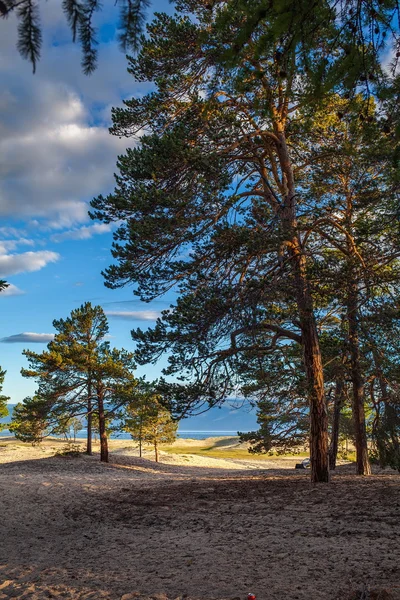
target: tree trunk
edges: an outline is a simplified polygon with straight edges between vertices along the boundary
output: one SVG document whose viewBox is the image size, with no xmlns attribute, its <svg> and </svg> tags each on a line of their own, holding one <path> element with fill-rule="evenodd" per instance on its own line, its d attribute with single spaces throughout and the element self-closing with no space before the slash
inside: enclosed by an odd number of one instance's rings
<svg viewBox="0 0 400 600">
<path fill-rule="evenodd" d="M 340 414 L 343 402 L 344 382 L 340 377 L 336 382 L 336 386 L 335 393 L 333 415 L 331 438 L 329 450 L 329 464 L 330 470 L 335 470 L 338 450 L 339 434 Z"/>
<path fill-rule="evenodd" d="M 308 285 L 306 273 L 306 260 L 301 251 L 297 238 L 293 238 L 292 243 L 292 258 L 294 265 L 297 304 L 298 308 L 302 335 L 303 359 L 306 373 L 310 414 L 310 448 L 311 482 L 329 482 L 328 437 L 328 420 L 325 396 L 322 361 L 312 299 Z"/>
<path fill-rule="evenodd" d="M 92 385 L 89 379 L 87 391 L 88 395 L 87 406 L 88 413 L 87 414 L 87 448 L 86 452 L 88 455 L 92 455 Z"/>
<path fill-rule="evenodd" d="M 155 439 L 154 442 L 155 457 L 155 461 L 158 463 L 159 462 L 159 458 L 158 445 L 157 439 Z"/>
<path fill-rule="evenodd" d="M 140 415 L 140 422 L 139 439 L 139 457 L 142 458 L 142 415 Z"/>
<path fill-rule="evenodd" d="M 100 458 L 101 462 L 109 462 L 108 443 L 106 429 L 106 421 L 104 407 L 103 397 L 101 391 L 98 395 L 98 402 L 99 424 L 100 446 Z"/>
<path fill-rule="evenodd" d="M 322 361 L 311 293 L 309 289 L 306 260 L 297 231 L 296 208 L 296 193 L 292 166 L 285 135 L 285 121 L 278 118 L 273 125 L 279 142 L 276 147 L 283 176 L 279 186 L 284 189 L 284 200 L 282 204 L 277 206 L 276 210 L 282 222 L 285 242 L 290 256 L 294 280 L 296 299 L 299 315 L 303 353 L 303 358 L 306 374 L 310 412 L 310 448 L 311 482 L 329 482 L 328 437 L 328 423 L 324 384 Z"/>
<path fill-rule="evenodd" d="M 356 456 L 356 473 L 359 475 L 367 475 L 371 474 L 371 469 L 369 461 L 365 420 L 364 399 L 364 387 L 360 359 L 358 323 L 358 290 L 356 281 L 353 278 L 349 283 L 347 300 L 348 340 L 350 354 L 352 391 L 352 409 L 355 434 Z"/>
</svg>

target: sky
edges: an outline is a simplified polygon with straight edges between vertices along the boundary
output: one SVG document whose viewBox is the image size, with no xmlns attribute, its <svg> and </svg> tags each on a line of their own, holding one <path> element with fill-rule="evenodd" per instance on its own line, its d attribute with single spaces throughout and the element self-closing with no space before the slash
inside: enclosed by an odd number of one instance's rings
<svg viewBox="0 0 400 600">
<path fill-rule="evenodd" d="M 33 76 L 31 64 L 21 58 L 16 49 L 16 23 L 13 17 L 0 21 L 0 202 L 0 279 L 6 279 L 11 286 L 0 294 L 0 366 L 7 371 L 3 392 L 15 403 L 35 392 L 35 382 L 21 377 L 20 368 L 27 365 L 22 349 L 44 350 L 54 333 L 52 319 L 67 317 L 73 309 L 87 301 L 102 306 L 108 316 L 112 346 L 134 350 L 130 332 L 134 328 L 152 326 L 160 311 L 170 304 L 170 299 L 162 299 L 149 304 L 142 303 L 133 296 L 132 289 L 109 290 L 104 286 L 101 270 L 111 264 L 112 227 L 89 219 L 88 205 L 92 197 L 113 191 L 116 157 L 125 151 L 130 142 L 109 135 L 111 107 L 121 105 L 124 98 L 138 97 L 151 89 L 151 84 L 137 83 L 127 72 L 127 63 L 114 38 L 117 13 L 113 2 L 104 3 L 103 11 L 97 15 L 99 68 L 89 77 L 82 74 L 80 66 L 80 47 L 73 42 L 58 0 L 41 4 L 43 35 L 42 57 Z M 153 380 L 158 376 L 165 361 L 153 366 L 138 368 L 138 374 Z M 172 7 L 167 0 L 153 0 L 152 10 L 172 12 Z M 221 413 L 215 415 L 216 428 L 222 428 Z M 187 424 L 195 430 L 197 420 Z"/>
</svg>

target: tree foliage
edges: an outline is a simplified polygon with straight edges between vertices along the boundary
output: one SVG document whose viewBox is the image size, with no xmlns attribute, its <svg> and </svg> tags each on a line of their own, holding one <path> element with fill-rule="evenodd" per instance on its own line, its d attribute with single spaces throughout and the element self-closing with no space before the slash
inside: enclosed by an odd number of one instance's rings
<svg viewBox="0 0 400 600">
<path fill-rule="evenodd" d="M 91 453 L 92 420 L 94 416 L 99 425 L 101 444 L 101 460 L 108 461 L 108 453 L 106 421 L 117 417 L 123 405 L 128 402 L 136 384 L 133 374 L 134 364 L 132 353 L 112 348 L 104 339 L 108 331 L 108 323 L 101 306 L 92 307 L 88 302 L 72 312 L 69 318 L 52 321 L 57 332 L 53 341 L 48 344 L 47 350 L 39 354 L 32 351 L 23 351 L 29 362 L 29 369 L 22 369 L 22 376 L 36 378 L 38 385 L 38 395 L 47 401 L 49 419 L 53 425 L 53 432 L 63 420 L 75 417 L 85 417 L 87 421 L 88 439 L 88 453 Z"/>
<path fill-rule="evenodd" d="M 363 28 L 369 17 L 366 12 L 355 29 L 344 22 L 343 4 L 333 18 L 330 5 L 319 3 L 307 22 L 303 20 L 305 6 L 284 4 L 260 12 L 246 3 L 221 2 L 207 7 L 201 2 L 181 1 L 175 18 L 160 13 L 149 27 L 139 57 L 130 61 L 132 74 L 140 81 L 156 81 L 156 91 L 113 111 L 113 134 L 129 137 L 140 131 L 140 143 L 119 159 L 116 192 L 92 201 L 94 218 L 122 223 L 114 236 L 113 255 L 118 262 L 105 271 L 106 284 L 114 288 L 133 282 L 143 300 L 150 300 L 174 287 L 180 293 L 176 306 L 165 312 L 153 330 L 132 332 L 138 344 L 138 360 L 144 364 L 169 352 L 169 366 L 164 373 L 195 382 L 212 397 L 217 393 L 221 400 L 242 385 L 241 364 L 263 360 L 268 353 L 280 353 L 286 345 L 302 347 L 311 425 L 312 478 L 327 481 L 327 420 L 319 326 L 342 316 L 335 306 L 346 306 L 351 347 L 354 407 L 360 426 L 358 440 L 359 472 L 368 472 L 359 355 L 359 307 L 365 296 L 358 291 L 364 284 L 375 295 L 395 254 L 388 227 L 378 260 L 372 244 L 366 243 L 368 230 L 377 232 L 395 207 L 385 200 L 385 210 L 375 211 L 396 180 L 396 165 L 391 169 L 394 139 L 386 128 L 393 105 L 382 101 L 376 109 L 369 93 L 372 88 L 383 99 L 388 81 L 380 66 L 378 46 L 366 42 L 357 27 Z M 347 281 L 340 299 L 331 284 L 330 265 Z M 364 175 L 363 191 L 357 191 L 357 205 L 345 203 Z M 354 92 L 355 71 L 366 89 L 364 96 Z M 352 46 L 356 29 L 360 39 Z"/>
<path fill-rule="evenodd" d="M 0 418 L 3 418 L 8 416 L 7 402 L 8 402 L 9 398 L 5 396 L 0 394 Z M 0 367 L 0 393 L 2 390 L 2 388 L 6 371 L 2 371 Z M 0 431 L 4 428 L 4 424 L 0 424 Z"/>
<path fill-rule="evenodd" d="M 127 411 L 127 416 L 124 427 L 125 430 L 130 433 L 133 439 L 139 442 L 141 456 L 142 444 L 150 444 L 154 447 L 156 463 L 159 459 L 159 444 L 173 443 L 176 438 L 178 423 L 172 419 L 171 414 L 161 403 L 161 397 L 151 392 L 146 392 L 133 403 L 128 406 Z"/>
<path fill-rule="evenodd" d="M 31 397 L 26 397 L 22 403 L 18 403 L 14 408 L 12 416 L 12 420 L 9 426 L 9 430 L 14 434 L 17 439 L 34 444 L 39 444 L 45 437 L 51 433 L 49 413 L 49 404 L 47 399 L 37 396 Z"/>
<path fill-rule="evenodd" d="M 377 2 L 373 0 L 343 0 L 339 2 L 320 0 L 311 4 L 306 0 L 276 0 L 272 3 L 267 0 L 255 0 L 250 3 L 244 0 L 175 0 L 177 10 L 197 13 L 201 12 L 202 16 L 212 16 L 223 40 L 227 31 L 234 30 L 235 35 L 220 53 L 220 60 L 236 64 L 248 40 L 256 35 L 255 55 L 264 52 L 265 46 L 271 43 L 278 45 L 282 64 L 282 72 L 286 73 L 286 59 L 295 49 L 302 53 L 307 67 L 311 68 L 316 49 L 315 42 L 322 30 L 330 29 L 331 35 L 326 39 L 325 65 L 319 68 L 320 86 L 333 80 L 344 79 L 351 90 L 359 83 L 368 91 L 375 83 L 374 65 L 388 49 L 394 48 L 393 70 L 397 66 L 400 50 L 398 32 L 395 22 L 399 19 L 399 8 L 395 0 L 384 0 Z M 74 40 L 80 43 L 83 55 L 82 66 L 85 73 L 91 73 L 96 66 L 97 56 L 97 32 L 94 23 L 94 15 L 103 8 L 97 0 L 63 0 L 62 7 Z M 35 69 L 40 55 L 42 40 L 38 0 L 0 0 L 0 15 L 4 18 L 15 12 L 18 19 L 18 49 L 23 57 L 29 60 Z M 138 49 L 145 19 L 146 10 L 151 4 L 151 0 L 118 0 L 119 11 L 118 39 L 123 50 L 134 51 Z M 331 58 L 337 56 L 333 67 Z M 262 35 L 256 36 L 261 28 Z"/>
</svg>

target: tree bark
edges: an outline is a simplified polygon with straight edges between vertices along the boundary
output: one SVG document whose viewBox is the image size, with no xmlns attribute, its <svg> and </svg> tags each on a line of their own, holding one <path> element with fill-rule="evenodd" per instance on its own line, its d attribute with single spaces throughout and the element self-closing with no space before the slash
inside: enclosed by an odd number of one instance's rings
<svg viewBox="0 0 400 600">
<path fill-rule="evenodd" d="M 310 448 L 311 482 L 329 482 L 328 437 L 328 421 L 324 387 L 323 369 L 320 348 L 311 295 L 308 286 L 305 270 L 305 257 L 296 249 L 294 253 L 295 265 L 296 296 L 302 335 L 303 357 L 306 374 L 310 412 Z"/>
<path fill-rule="evenodd" d="M 348 336 L 348 341 L 350 354 L 351 370 L 352 392 L 352 407 L 355 435 L 356 457 L 356 473 L 359 475 L 367 475 L 371 474 L 371 469 L 368 454 L 364 404 L 364 386 L 360 361 L 359 334 L 358 311 L 358 290 L 357 283 L 354 278 L 351 278 L 348 285 L 347 304 Z"/>
<path fill-rule="evenodd" d="M 106 430 L 106 421 L 104 407 L 103 397 L 101 392 L 100 392 L 97 399 L 98 403 L 99 424 L 100 446 L 100 458 L 101 462 L 109 462 L 108 444 L 108 440 Z"/>
<path fill-rule="evenodd" d="M 86 452 L 88 455 L 92 455 L 92 388 L 90 380 L 88 386 L 88 390 L 87 411 L 88 409 L 87 418 L 87 448 Z"/>
<path fill-rule="evenodd" d="M 142 458 L 142 419 L 143 419 L 141 414 L 140 417 L 140 421 L 139 438 L 139 457 Z"/>
<path fill-rule="evenodd" d="M 280 164 L 283 175 L 281 186 L 285 191 L 283 204 L 277 208 L 282 222 L 286 242 L 291 260 L 302 339 L 303 358 L 306 374 L 310 412 L 310 448 L 311 482 L 329 482 L 328 437 L 328 421 L 324 385 L 322 361 L 311 293 L 308 282 L 306 259 L 302 248 L 297 230 L 296 209 L 296 194 L 293 171 L 284 131 L 285 123 L 278 120 L 275 124 L 275 129 L 279 142 L 277 149 Z"/>
<path fill-rule="evenodd" d="M 340 415 L 341 410 L 343 401 L 344 382 L 340 377 L 336 382 L 333 415 L 331 438 L 329 449 L 329 466 L 330 470 L 335 470 L 338 450 L 339 435 Z"/>
</svg>

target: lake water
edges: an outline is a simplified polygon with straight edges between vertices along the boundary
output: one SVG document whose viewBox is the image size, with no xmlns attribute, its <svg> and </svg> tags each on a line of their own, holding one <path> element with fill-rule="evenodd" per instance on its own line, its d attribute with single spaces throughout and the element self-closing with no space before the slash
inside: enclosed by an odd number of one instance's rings
<svg viewBox="0 0 400 600">
<path fill-rule="evenodd" d="M 237 431 L 218 430 L 202 431 L 182 430 L 178 430 L 178 438 L 185 439 L 195 439 L 200 440 L 205 439 L 211 437 L 230 437 L 237 436 Z M 124 433 L 119 433 L 111 434 L 110 439 L 126 439 L 128 440 L 132 438 L 128 433 L 122 432 Z M 77 439 L 86 439 L 86 430 L 80 430 L 77 435 Z M 7 437 L 11 435 L 8 430 L 0 431 L 0 437 Z M 60 436 L 54 436 L 57 437 L 62 437 Z"/>
</svg>

